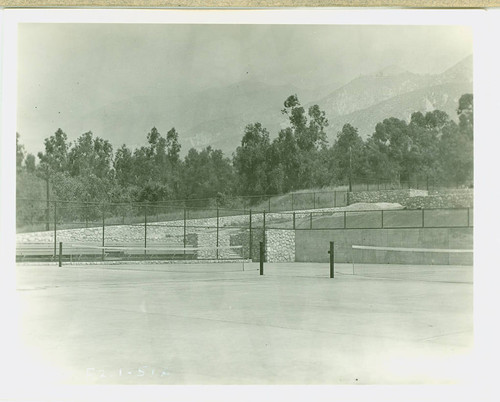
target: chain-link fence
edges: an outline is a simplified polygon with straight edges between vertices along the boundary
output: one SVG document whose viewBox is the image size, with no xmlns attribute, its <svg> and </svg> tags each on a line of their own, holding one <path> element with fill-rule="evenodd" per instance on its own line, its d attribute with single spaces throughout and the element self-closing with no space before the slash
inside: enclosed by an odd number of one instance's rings
<svg viewBox="0 0 500 402">
<path fill-rule="evenodd" d="M 200 250 L 197 255 L 198 259 L 258 258 L 259 241 L 266 241 L 266 234 L 270 230 L 292 230 L 422 228 L 473 227 L 473 208 L 431 209 L 350 210 L 334 208 L 312 211 L 304 208 L 315 202 L 317 208 L 324 205 L 316 193 L 305 193 L 293 199 L 295 211 L 283 211 L 219 208 L 192 208 L 168 205 L 164 203 L 150 204 L 107 204 L 52 201 L 18 200 L 18 233 L 17 244 L 50 244 L 55 259 L 59 242 L 97 247 L 135 247 L 138 251 L 133 255 L 144 254 L 144 258 L 153 258 L 155 249 L 169 248 L 184 253 L 186 248 L 195 248 Z M 180 257 L 175 252 L 170 257 Z"/>
</svg>

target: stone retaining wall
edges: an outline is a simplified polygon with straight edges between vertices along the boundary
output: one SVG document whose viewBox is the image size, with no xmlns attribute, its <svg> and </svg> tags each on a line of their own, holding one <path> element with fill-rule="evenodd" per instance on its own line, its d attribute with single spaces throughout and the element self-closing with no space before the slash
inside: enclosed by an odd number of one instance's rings
<svg viewBox="0 0 500 402">
<path fill-rule="evenodd" d="M 465 189 L 461 190 L 451 190 L 443 192 L 430 192 L 428 196 L 424 197 L 417 196 L 410 199 L 406 205 L 407 208 L 414 209 L 418 208 L 421 209 L 444 208 L 472 208 L 474 203 L 474 194 L 472 189 Z"/>
<path fill-rule="evenodd" d="M 266 246 L 267 262 L 295 262 L 295 231 L 293 230 L 270 229 L 266 231 Z"/>
<path fill-rule="evenodd" d="M 348 204 L 361 203 L 370 203 L 385 202 L 398 203 L 409 209 L 453 208 L 464 208 L 473 207 L 473 189 L 443 190 L 435 190 L 433 191 L 410 189 L 404 190 L 395 190 L 363 191 L 348 193 Z"/>
<path fill-rule="evenodd" d="M 424 197 L 428 195 L 428 190 L 421 190 L 408 189 L 404 190 L 391 190 L 369 191 L 360 191 L 348 193 L 348 205 L 356 203 L 375 203 L 379 202 L 398 203 L 404 206 L 408 203 L 410 199 L 417 196 Z"/>
</svg>

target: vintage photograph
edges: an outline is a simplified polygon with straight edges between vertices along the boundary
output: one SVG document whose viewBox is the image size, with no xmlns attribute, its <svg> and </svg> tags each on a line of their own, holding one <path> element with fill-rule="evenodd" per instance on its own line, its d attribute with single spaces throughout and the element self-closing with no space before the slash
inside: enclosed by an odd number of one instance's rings
<svg viewBox="0 0 500 402">
<path fill-rule="evenodd" d="M 474 174 L 474 29 L 464 24 L 319 23 L 223 23 L 209 22 L 111 23 L 24 22 L 17 25 L 15 225 L 16 296 L 19 304 L 19 343 L 29 363 L 22 370 L 41 373 L 45 384 L 99 385 L 415 385 L 468 383 L 474 339 L 473 288 Z"/>
</svg>

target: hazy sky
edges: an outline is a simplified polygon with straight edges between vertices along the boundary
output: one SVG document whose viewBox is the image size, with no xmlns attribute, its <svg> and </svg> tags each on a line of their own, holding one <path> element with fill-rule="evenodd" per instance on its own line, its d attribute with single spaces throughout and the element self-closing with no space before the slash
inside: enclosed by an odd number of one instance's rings
<svg viewBox="0 0 500 402">
<path fill-rule="evenodd" d="M 269 25 L 196 25 L 54 24 L 22 24 L 19 29 L 18 128 L 22 142 L 29 152 L 35 153 L 43 149 L 43 139 L 52 135 L 60 126 L 73 141 L 83 132 L 71 132 L 70 123 L 95 109 L 121 99 L 149 94 L 174 96 L 179 93 L 195 92 L 203 88 L 224 86 L 247 78 L 268 83 L 291 84 L 297 87 L 314 88 L 337 82 L 346 82 L 361 74 L 369 74 L 389 65 L 396 65 L 416 73 L 439 73 L 472 53 L 472 37 L 469 28 L 452 26 L 365 26 Z M 100 136 L 115 142 L 104 133 L 93 132 Z"/>
</svg>

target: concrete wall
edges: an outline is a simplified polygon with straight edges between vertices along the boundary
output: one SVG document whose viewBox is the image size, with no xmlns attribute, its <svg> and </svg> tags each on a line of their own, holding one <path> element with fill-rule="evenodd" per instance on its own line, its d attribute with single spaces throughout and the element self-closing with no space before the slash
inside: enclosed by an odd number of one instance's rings
<svg viewBox="0 0 500 402">
<path fill-rule="evenodd" d="M 421 228 L 419 229 L 371 229 L 317 230 L 308 231 L 304 230 L 297 230 L 295 234 L 295 254 L 297 262 L 329 262 L 328 250 L 330 241 L 335 241 L 335 262 L 353 262 L 353 252 L 352 245 L 362 245 L 415 248 L 469 249 L 473 248 L 473 228 Z M 356 251 L 356 262 L 363 262 L 396 263 L 403 258 L 404 262 L 414 264 L 449 264 L 472 265 L 472 257 L 470 253 L 465 254 L 407 253 L 400 255 L 393 252 L 371 251 Z"/>
</svg>

